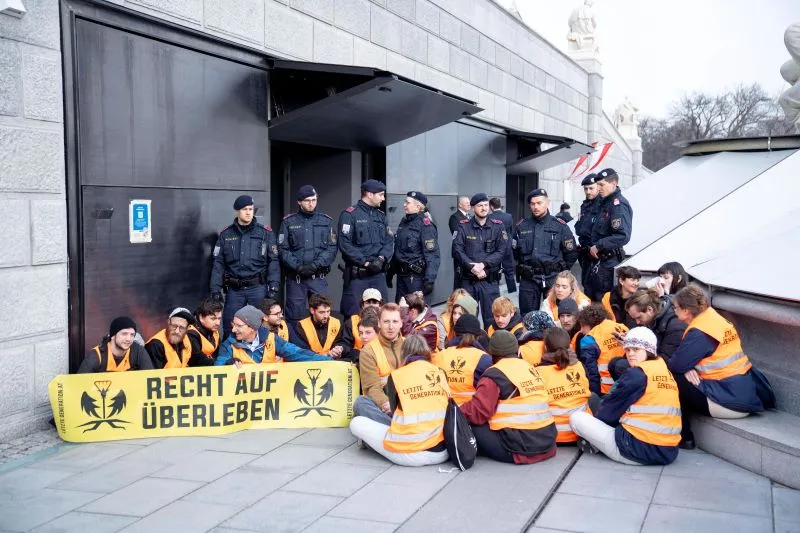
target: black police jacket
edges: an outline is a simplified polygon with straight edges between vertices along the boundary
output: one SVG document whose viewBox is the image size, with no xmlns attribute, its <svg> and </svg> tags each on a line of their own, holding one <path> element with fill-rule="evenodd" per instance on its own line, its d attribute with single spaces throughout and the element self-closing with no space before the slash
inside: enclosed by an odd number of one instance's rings
<svg viewBox="0 0 800 533">
<path fill-rule="evenodd" d="M 460 222 L 455 234 L 453 244 L 453 255 L 463 274 L 469 273 L 472 268 L 471 263 L 484 263 L 486 271 L 495 273 L 499 271 L 508 245 L 508 235 L 501 220 L 487 218 L 484 225 L 479 224 L 478 220 L 474 217 Z"/>
<path fill-rule="evenodd" d="M 280 274 L 277 245 L 274 234 L 269 226 L 260 225 L 255 216 L 248 226 L 240 226 L 236 220 L 221 232 L 213 251 L 214 259 L 210 285 L 211 294 L 222 292 L 223 278 L 226 273 L 237 279 L 247 279 L 266 272 L 267 284 L 271 286 L 277 287 L 280 279 Z"/>
<path fill-rule="evenodd" d="M 424 264 L 424 280 L 429 281 L 435 281 L 440 262 L 440 252 L 438 242 L 438 229 L 428 216 L 421 214 L 405 215 L 401 221 L 395 235 L 394 258 L 395 268 L 399 267 L 398 263 Z"/>
<path fill-rule="evenodd" d="M 601 198 L 598 196 L 591 200 L 584 200 L 580 207 L 580 214 L 578 219 L 575 224 L 575 233 L 581 246 L 585 246 L 589 247 L 593 244 L 591 238 L 592 227 L 599 209 Z"/>
<path fill-rule="evenodd" d="M 591 240 L 600 252 L 619 249 L 629 242 L 632 230 L 632 219 L 633 215 L 631 206 L 621 193 L 621 189 L 617 188 L 614 193 L 605 198 L 602 198 L 591 230 Z"/>
<path fill-rule="evenodd" d="M 338 249 L 336 235 L 331 218 L 325 214 L 317 212 L 307 213 L 302 210 L 285 216 L 281 223 L 278 239 L 278 245 L 281 262 L 291 271 L 297 271 L 302 265 L 311 265 L 317 270 L 323 267 L 329 267 L 335 259 Z"/>
<path fill-rule="evenodd" d="M 355 206 L 348 207 L 341 213 L 338 223 L 339 232 L 338 239 L 339 248 L 347 264 L 362 266 L 367 262 L 381 256 L 388 262 L 393 255 L 394 245 L 394 240 L 390 229 L 387 225 L 385 215 L 380 209 L 369 206 L 360 199 Z"/>
<path fill-rule="evenodd" d="M 578 253 L 572 232 L 564 221 L 549 214 L 549 212 L 543 216 L 538 218 L 532 216 L 519 221 L 515 227 L 512 242 L 515 258 L 518 264 L 540 268 L 546 268 L 548 276 L 556 274 L 560 271 L 571 267 L 577 259 Z"/>
</svg>

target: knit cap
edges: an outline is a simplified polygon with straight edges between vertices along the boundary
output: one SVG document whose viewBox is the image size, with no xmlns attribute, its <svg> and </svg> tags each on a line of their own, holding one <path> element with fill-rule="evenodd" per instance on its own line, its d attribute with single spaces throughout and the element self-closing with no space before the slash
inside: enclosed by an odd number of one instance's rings
<svg viewBox="0 0 800 533">
<path fill-rule="evenodd" d="M 109 337 L 113 337 L 120 331 L 124 329 L 128 329 L 132 328 L 136 332 L 138 329 L 136 323 L 130 318 L 125 316 L 121 316 L 112 320 L 109 330 Z"/>
<path fill-rule="evenodd" d="M 458 319 L 454 327 L 456 335 L 471 334 L 476 336 L 476 337 L 482 334 L 480 323 L 477 317 L 469 314 L 465 314 Z"/>
<path fill-rule="evenodd" d="M 475 299 L 468 295 L 464 295 L 457 298 L 454 303 L 454 306 L 458 306 L 462 307 L 465 311 L 467 313 L 474 316 L 477 316 L 478 304 Z"/>
<path fill-rule="evenodd" d="M 263 312 L 251 305 L 247 305 L 235 313 L 234 317 L 239 319 L 250 327 L 257 330 L 261 327 L 264 316 Z"/>
<path fill-rule="evenodd" d="M 623 342 L 623 347 L 626 348 L 630 347 L 637 348 L 641 348 L 653 354 L 657 354 L 657 339 L 654 333 L 649 328 L 640 326 L 632 329 L 627 333 Z"/>
<path fill-rule="evenodd" d="M 489 353 L 493 356 L 508 356 L 517 354 L 519 350 L 519 345 L 515 336 L 511 333 L 505 330 L 497 330 L 492 336 L 489 342 L 488 349 Z"/>
<path fill-rule="evenodd" d="M 526 314 L 523 319 L 523 322 L 527 331 L 537 333 L 543 333 L 546 329 L 556 327 L 554 321 L 545 311 L 532 311 Z"/>
</svg>

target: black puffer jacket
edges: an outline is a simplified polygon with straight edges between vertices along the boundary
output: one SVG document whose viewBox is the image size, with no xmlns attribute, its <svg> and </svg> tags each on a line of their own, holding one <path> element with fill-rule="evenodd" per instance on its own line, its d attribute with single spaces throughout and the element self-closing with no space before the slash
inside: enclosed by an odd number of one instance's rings
<svg viewBox="0 0 800 533">
<path fill-rule="evenodd" d="M 658 354 L 669 358 L 680 344 L 687 325 L 678 319 L 675 313 L 674 306 L 669 296 L 662 296 L 663 306 L 661 312 L 658 313 L 649 327 L 655 333 L 658 343 Z"/>
</svg>

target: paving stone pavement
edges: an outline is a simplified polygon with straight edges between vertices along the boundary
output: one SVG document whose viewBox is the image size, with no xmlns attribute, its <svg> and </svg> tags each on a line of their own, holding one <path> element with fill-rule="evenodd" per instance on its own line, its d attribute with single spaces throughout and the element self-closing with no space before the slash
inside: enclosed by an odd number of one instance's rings
<svg viewBox="0 0 800 533">
<path fill-rule="evenodd" d="M 395 467 L 370 450 L 358 449 L 347 428 L 304 430 L 251 430 L 219 437 L 145 439 L 76 445 L 64 444 L 5 464 L 0 471 L 0 531 L 70 532 L 159 531 L 402 532 L 586 532 L 800 532 L 800 492 L 782 487 L 701 451 L 681 452 L 675 464 L 665 467 L 636 467 L 615 464 L 601 456 L 579 455 L 575 448 L 562 448 L 554 459 L 535 465 L 509 466 L 480 458 L 468 472 L 451 471 L 451 465 L 416 468 Z"/>
</svg>

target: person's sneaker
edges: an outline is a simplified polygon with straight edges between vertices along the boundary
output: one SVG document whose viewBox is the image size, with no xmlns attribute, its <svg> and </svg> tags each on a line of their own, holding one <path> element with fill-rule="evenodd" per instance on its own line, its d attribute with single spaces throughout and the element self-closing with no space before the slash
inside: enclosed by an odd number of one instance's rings
<svg viewBox="0 0 800 533">
<path fill-rule="evenodd" d="M 690 438 L 682 438 L 678 445 L 680 449 L 689 450 L 693 450 L 696 448 L 696 444 L 694 438 L 692 437 Z"/>
<path fill-rule="evenodd" d="M 360 449 L 365 449 L 369 448 L 367 446 L 362 439 L 357 439 L 356 444 L 357 448 Z"/>
<path fill-rule="evenodd" d="M 580 438 L 577 444 L 578 448 L 584 453 L 589 454 L 598 454 L 599 450 L 586 439 Z"/>
</svg>

